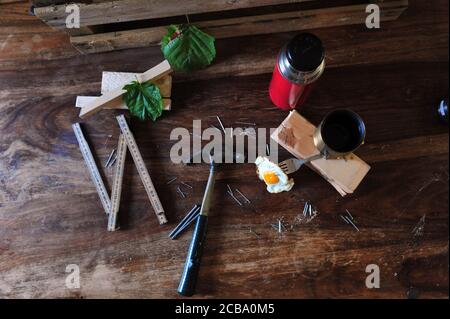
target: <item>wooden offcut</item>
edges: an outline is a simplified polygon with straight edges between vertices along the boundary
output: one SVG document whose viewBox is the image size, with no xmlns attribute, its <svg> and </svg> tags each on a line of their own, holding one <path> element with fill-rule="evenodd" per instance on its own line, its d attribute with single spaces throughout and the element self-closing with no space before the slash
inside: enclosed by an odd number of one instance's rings
<svg viewBox="0 0 450 319">
<path fill-rule="evenodd" d="M 193 23 L 198 27 L 218 39 L 270 33 L 294 31 L 345 25 L 364 24 L 368 14 L 366 10 L 367 4 L 357 0 L 341 1 L 334 3 L 322 0 L 276 1 L 220 1 L 207 2 L 196 0 L 187 1 L 181 6 L 176 1 L 165 1 L 157 6 L 141 0 L 123 0 L 115 1 L 113 6 L 108 2 L 80 4 L 81 29 L 66 29 L 64 20 L 67 14 L 63 10 L 66 5 L 54 5 L 35 9 L 37 15 L 51 26 L 64 30 L 71 35 L 70 40 L 73 46 L 83 53 L 94 53 L 133 48 L 159 45 L 162 38 L 167 31 L 167 25 L 171 23 L 181 15 L 197 14 Z M 386 0 L 382 1 L 372 1 L 380 6 L 380 20 L 383 22 L 397 19 L 408 6 L 408 0 Z M 232 10 L 232 14 L 222 18 L 223 14 L 217 12 Z M 309 5 L 304 8 L 299 9 L 298 5 Z M 254 14 L 249 8 L 257 9 Z M 134 22 L 131 26 L 125 23 Z"/>
<path fill-rule="evenodd" d="M 122 87 L 127 84 L 134 81 L 143 75 L 138 73 L 124 72 L 115 72 L 105 71 L 102 74 L 101 94 L 114 90 L 119 87 Z M 172 75 L 167 75 L 157 80 L 150 81 L 156 85 L 157 85 L 163 98 L 170 98 L 171 94 L 172 84 Z"/>
<path fill-rule="evenodd" d="M 326 159 L 322 158 L 310 162 L 308 165 L 320 174 L 343 196 L 350 193 L 353 193 L 366 175 L 371 167 L 354 154 L 350 154 L 344 159 Z M 294 110 L 288 116 L 270 137 L 300 160 L 304 159 L 319 153 L 313 141 L 313 135 L 316 127 Z"/>
<path fill-rule="evenodd" d="M 99 96 L 77 96 L 76 98 L 75 107 L 82 108 L 82 109 L 86 107 L 88 105 L 94 102 L 98 97 Z M 109 105 L 103 109 L 106 109 L 127 110 L 128 108 L 125 102 L 121 99 L 115 99 L 114 102 L 107 104 Z M 168 112 L 171 108 L 171 99 L 163 99 L 163 110 Z"/>
<path fill-rule="evenodd" d="M 113 90 L 103 93 L 102 95 L 94 100 L 81 109 L 79 116 L 84 119 L 89 116 L 94 114 L 99 111 L 103 108 L 113 105 L 117 105 L 122 98 L 122 96 L 125 91 L 121 86 Z M 169 74 L 172 70 L 167 60 L 164 61 L 147 71 L 143 73 L 136 76 L 136 80 L 143 83 L 150 81 L 156 81 L 161 78 Z"/>
<path fill-rule="evenodd" d="M 136 80 L 137 76 L 141 74 L 126 72 L 113 72 L 105 71 L 102 73 L 101 94 L 103 94 L 123 86 L 132 81 Z M 166 75 L 165 77 L 153 82 L 158 87 L 163 98 L 163 110 L 167 111 L 171 109 L 171 101 L 172 75 Z M 99 96 L 77 96 L 75 106 L 80 108 L 84 108 L 95 100 Z M 113 103 L 109 103 L 104 109 L 128 109 L 126 103 L 121 99 L 115 99 Z"/>
<path fill-rule="evenodd" d="M 88 3 L 78 3 L 80 10 L 80 27 L 86 26 L 99 25 L 121 22 L 135 21 L 193 14 L 215 12 L 249 8 L 299 2 L 316 1 L 318 0 L 242 0 L 238 1 L 222 0 L 209 1 L 195 0 L 184 0 L 181 2 L 177 0 L 150 1 L 144 0 L 121 0 L 117 1 L 107 1 Z M 48 24 L 56 28 L 65 29 L 65 22 L 67 15 L 65 11 L 67 4 L 59 4 L 37 8 L 35 10 L 35 14 Z"/>
</svg>

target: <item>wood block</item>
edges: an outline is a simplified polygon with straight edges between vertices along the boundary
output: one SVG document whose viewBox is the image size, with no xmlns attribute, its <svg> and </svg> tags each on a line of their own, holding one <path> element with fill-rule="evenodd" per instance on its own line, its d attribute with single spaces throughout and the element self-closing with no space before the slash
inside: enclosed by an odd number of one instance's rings
<svg viewBox="0 0 450 319">
<path fill-rule="evenodd" d="M 81 109 L 79 116 L 84 119 L 89 116 L 99 111 L 103 108 L 108 107 L 113 107 L 120 102 L 117 100 L 122 100 L 122 94 L 125 92 L 122 87 L 118 87 L 101 95 L 87 105 Z M 137 74 L 137 80 L 141 82 L 155 81 L 171 73 L 172 70 L 168 61 L 164 60 L 163 62 L 145 72 L 141 74 Z"/>
<path fill-rule="evenodd" d="M 102 76 L 101 93 L 103 94 L 123 86 L 128 83 L 136 79 L 139 74 L 126 72 L 113 72 L 103 71 Z M 166 111 L 171 109 L 171 101 L 172 75 L 167 75 L 160 79 L 153 82 L 160 90 L 162 96 L 163 96 L 164 110 Z M 92 96 L 77 96 L 75 106 L 81 108 L 85 107 L 94 101 L 98 97 Z M 117 99 L 110 103 L 104 109 L 127 109 L 126 105 L 122 99 Z"/>
<path fill-rule="evenodd" d="M 132 73 L 128 72 L 114 72 L 104 71 L 102 74 L 102 79 L 101 92 L 102 94 L 123 86 L 137 79 L 137 76 L 141 76 L 141 74 Z M 172 80 L 172 75 L 167 75 L 162 78 L 151 82 L 157 85 L 160 90 L 162 96 L 166 98 L 171 98 Z"/>
<path fill-rule="evenodd" d="M 75 106 L 79 108 L 83 108 L 90 104 L 91 102 L 97 98 L 99 97 L 96 96 L 77 96 Z M 122 109 L 127 110 L 128 108 L 124 101 L 123 100 L 118 99 L 114 102 L 116 103 L 111 103 L 104 109 Z M 163 101 L 163 111 L 167 111 L 171 110 L 171 99 L 164 98 Z"/>
<path fill-rule="evenodd" d="M 344 159 L 318 159 L 307 164 L 333 185 L 338 192 L 343 196 L 349 193 L 353 193 L 370 169 L 370 166 L 354 154 L 350 154 Z M 316 127 L 294 110 L 288 116 L 270 137 L 296 157 L 302 159 L 319 153 L 313 142 L 313 134 Z"/>
</svg>

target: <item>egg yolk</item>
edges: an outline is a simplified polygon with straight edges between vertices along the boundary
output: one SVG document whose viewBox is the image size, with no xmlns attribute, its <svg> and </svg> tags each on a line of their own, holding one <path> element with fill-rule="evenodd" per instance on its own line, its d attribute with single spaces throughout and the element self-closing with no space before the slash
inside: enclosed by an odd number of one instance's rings
<svg viewBox="0 0 450 319">
<path fill-rule="evenodd" d="M 265 172 L 263 175 L 264 181 L 268 184 L 277 184 L 279 182 L 279 178 L 275 173 L 268 171 L 270 172 Z"/>
</svg>

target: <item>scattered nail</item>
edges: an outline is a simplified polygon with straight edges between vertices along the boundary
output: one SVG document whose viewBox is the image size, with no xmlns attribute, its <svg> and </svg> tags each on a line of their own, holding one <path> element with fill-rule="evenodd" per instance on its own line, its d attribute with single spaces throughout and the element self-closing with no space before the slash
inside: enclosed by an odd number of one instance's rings
<svg viewBox="0 0 450 319">
<path fill-rule="evenodd" d="M 224 133 L 225 135 L 226 133 L 226 131 L 224 126 L 219 116 L 216 116 L 217 119 Z"/>
<path fill-rule="evenodd" d="M 117 154 L 110 162 L 108 166 L 106 167 L 112 167 L 115 163 L 117 159 Z"/>
<path fill-rule="evenodd" d="M 183 182 L 179 183 L 191 189 L 193 189 L 193 187 L 187 183 Z"/>
<path fill-rule="evenodd" d="M 166 183 L 169 184 L 170 184 L 176 180 L 177 180 L 177 177 L 175 177 L 171 179 Z"/>
<path fill-rule="evenodd" d="M 253 234 L 257 237 L 260 238 L 260 234 L 257 233 L 250 228 L 249 231 L 249 232 Z"/>
<path fill-rule="evenodd" d="M 116 149 L 113 149 L 110 154 L 106 162 L 105 161 L 104 167 L 108 167 L 109 164 L 113 156 L 116 151 Z"/>
<path fill-rule="evenodd" d="M 304 215 L 306 218 L 306 214 L 308 209 L 309 203 L 307 202 L 305 202 L 303 213 L 303 217 Z"/>
<path fill-rule="evenodd" d="M 221 131 L 218 127 L 214 125 L 210 125 L 211 128 L 214 128 L 218 130 L 219 131 Z"/>
<path fill-rule="evenodd" d="M 354 219 L 353 217 L 347 208 L 346 211 L 349 216 L 353 221 Z"/>
<path fill-rule="evenodd" d="M 186 196 L 184 192 L 180 189 L 180 186 L 179 188 L 178 186 L 177 191 L 181 196 L 182 198 L 186 198 Z"/>
<path fill-rule="evenodd" d="M 244 199 L 249 205 L 251 202 L 240 190 L 236 188 L 235 190 L 243 199 L 244 197 Z"/>
<path fill-rule="evenodd" d="M 355 225 L 351 219 L 347 217 L 348 218 L 346 218 L 351 225 L 359 232 L 360 231 L 358 227 Z"/>
<path fill-rule="evenodd" d="M 227 192 L 236 202 L 239 206 L 243 206 L 243 204 L 236 198 L 232 192 L 228 191 Z"/>
<path fill-rule="evenodd" d="M 340 216 L 348 225 L 349 223 L 345 217 L 341 215 Z"/>
</svg>

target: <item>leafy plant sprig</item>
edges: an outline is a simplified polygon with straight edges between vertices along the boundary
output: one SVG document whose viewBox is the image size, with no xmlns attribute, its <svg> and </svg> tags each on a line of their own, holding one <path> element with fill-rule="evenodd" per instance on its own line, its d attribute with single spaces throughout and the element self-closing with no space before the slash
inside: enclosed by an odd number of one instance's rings
<svg viewBox="0 0 450 319">
<path fill-rule="evenodd" d="M 168 60 L 171 66 L 174 70 L 185 71 L 189 72 L 195 70 L 203 68 L 211 64 L 216 55 L 216 51 L 214 43 L 215 39 L 213 37 L 194 26 L 189 24 L 185 25 L 169 25 L 167 34 L 162 38 L 161 47 L 164 57 Z"/>
<path fill-rule="evenodd" d="M 123 94 L 123 98 L 129 110 L 132 115 L 137 117 L 142 120 L 151 119 L 154 121 L 161 116 L 163 108 L 163 102 L 161 94 L 159 88 L 154 84 L 150 82 L 142 83 L 138 81 L 134 81 L 126 85 L 122 88 L 127 91 Z"/>
</svg>

